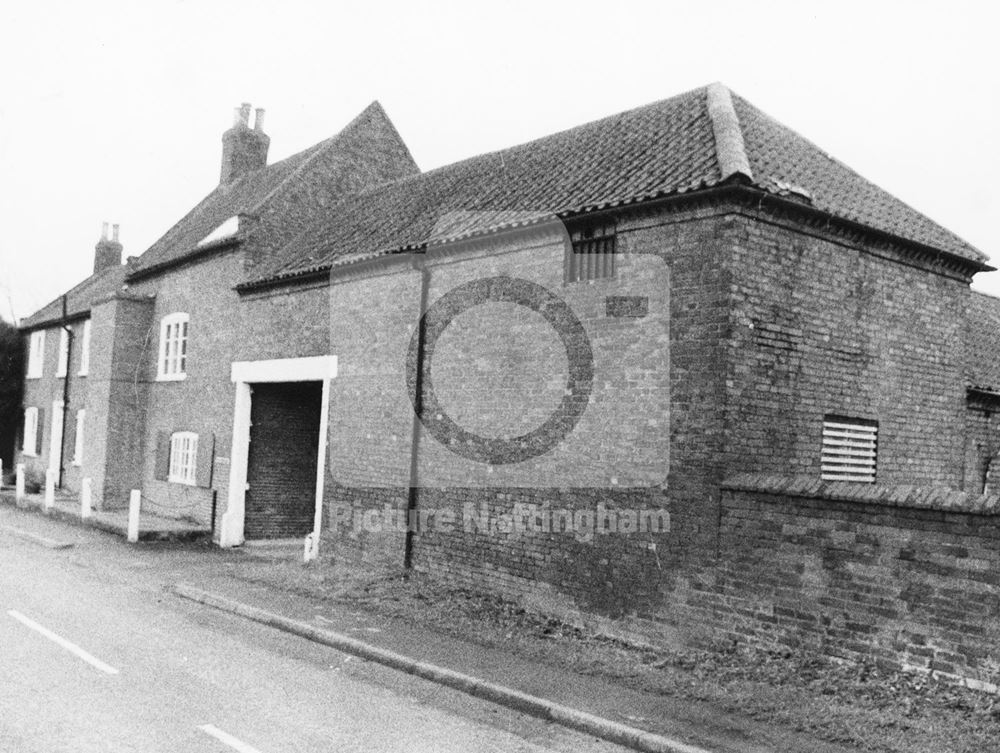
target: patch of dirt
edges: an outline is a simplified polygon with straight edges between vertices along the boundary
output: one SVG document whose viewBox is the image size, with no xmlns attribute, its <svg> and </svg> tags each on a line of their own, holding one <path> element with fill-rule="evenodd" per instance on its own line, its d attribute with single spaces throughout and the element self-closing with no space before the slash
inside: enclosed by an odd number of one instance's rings
<svg viewBox="0 0 1000 753">
<path fill-rule="evenodd" d="M 376 574 L 354 566 L 326 561 L 316 568 L 290 563 L 248 562 L 239 568 L 241 577 L 309 597 L 333 601 L 385 617 L 424 625 L 438 632 L 485 646 L 505 648 L 530 659 L 588 675 L 600 675 L 644 692 L 702 701 L 730 713 L 737 713 L 861 751 L 885 753 L 977 753 L 1000 750 L 1000 698 L 921 675 L 883 671 L 873 664 L 847 665 L 806 653 L 765 650 L 739 645 L 673 651 L 655 650 L 592 634 L 498 597 L 444 586 L 419 573 L 384 572 Z"/>
</svg>

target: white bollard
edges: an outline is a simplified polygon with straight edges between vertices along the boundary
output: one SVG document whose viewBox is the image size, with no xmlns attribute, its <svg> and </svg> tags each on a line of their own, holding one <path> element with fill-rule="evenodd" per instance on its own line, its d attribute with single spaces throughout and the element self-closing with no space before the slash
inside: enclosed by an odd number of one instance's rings
<svg viewBox="0 0 1000 753">
<path fill-rule="evenodd" d="M 0 459 L 0 488 L 4 487 L 3 486 L 3 461 L 1 457 Z"/>
<path fill-rule="evenodd" d="M 304 550 L 303 561 L 307 563 L 314 560 L 318 557 L 319 550 L 318 541 L 315 537 L 314 532 L 306 535 L 304 542 Z"/>
<path fill-rule="evenodd" d="M 80 497 L 81 505 L 81 519 L 85 520 L 91 517 L 92 513 L 92 492 L 91 479 L 88 477 L 81 480 L 81 493 Z"/>
<path fill-rule="evenodd" d="M 53 469 L 47 469 L 45 477 L 45 484 L 44 505 L 46 513 L 54 507 L 54 496 L 57 471 Z"/>
<path fill-rule="evenodd" d="M 17 464 L 16 469 L 15 493 L 16 501 L 18 502 L 22 501 L 25 496 L 25 465 L 23 464 Z"/>
<path fill-rule="evenodd" d="M 141 490 L 133 489 L 130 494 L 128 521 L 127 538 L 128 542 L 137 544 L 139 536 L 139 525 L 141 498 Z"/>
</svg>

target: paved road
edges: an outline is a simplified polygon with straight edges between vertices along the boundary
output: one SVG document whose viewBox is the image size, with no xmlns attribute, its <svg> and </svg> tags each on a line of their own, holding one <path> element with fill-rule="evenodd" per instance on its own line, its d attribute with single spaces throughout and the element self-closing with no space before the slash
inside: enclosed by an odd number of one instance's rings
<svg viewBox="0 0 1000 753">
<path fill-rule="evenodd" d="M 191 581 L 190 563 L 174 550 L 129 547 L 105 535 L 36 518 L 7 507 L 0 507 L 0 752 L 158 751 L 269 753 L 307 751 L 568 751 L 612 753 L 623 749 L 254 624 L 182 601 L 163 591 L 181 575 Z M 75 543 L 72 549 L 51 550 L 8 533 L 11 526 Z"/>
</svg>

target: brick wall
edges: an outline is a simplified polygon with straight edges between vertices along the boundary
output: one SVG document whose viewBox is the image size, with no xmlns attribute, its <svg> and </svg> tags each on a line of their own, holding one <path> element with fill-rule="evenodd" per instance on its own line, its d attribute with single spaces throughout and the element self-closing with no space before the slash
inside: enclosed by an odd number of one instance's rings
<svg viewBox="0 0 1000 753">
<path fill-rule="evenodd" d="M 989 474 L 989 483 L 992 490 L 996 491 L 1000 482 L 1000 463 L 994 463 L 994 459 L 1000 454 L 1000 398 L 980 393 L 969 396 L 965 418 L 965 458 L 962 490 L 975 493 L 982 493 Z"/>
<path fill-rule="evenodd" d="M 693 577 L 686 599 L 701 636 L 721 637 L 757 645 L 807 648 L 848 660 L 870 659 L 890 668 L 914 668 L 965 678 L 988 687 L 1000 683 L 1000 500 L 941 490 L 821 483 L 811 479 L 791 481 L 782 477 L 734 477 L 724 494 L 720 546 L 725 555 L 718 566 Z"/>
<path fill-rule="evenodd" d="M 235 391 L 230 376 L 231 364 L 243 342 L 243 316 L 232 282 L 242 275 L 243 253 L 230 250 L 175 269 L 168 274 L 143 279 L 130 286 L 131 294 L 155 296 L 141 358 L 135 370 L 137 382 L 144 385 L 148 393 L 142 441 L 148 450 L 144 453 L 141 473 L 144 510 L 160 515 L 184 518 L 209 525 L 214 504 L 218 518 L 225 509 L 225 499 L 217 493 L 220 487 L 228 484 L 228 465 Z M 199 445 L 214 440 L 212 481 L 209 487 L 192 486 L 157 479 L 155 451 L 160 435 L 189 430 L 199 435 Z M 157 381 L 157 366 L 161 319 L 178 311 L 189 314 L 186 368 L 186 378 L 179 381 Z"/>
<path fill-rule="evenodd" d="M 467 282 L 505 275 L 537 282 L 567 302 L 586 329 L 594 354 L 594 389 L 589 406 L 569 438 L 544 455 L 514 467 L 496 466 L 494 479 L 457 456 L 420 426 L 417 509 L 451 508 L 460 516 L 466 504 L 484 504 L 494 520 L 527 503 L 594 513 L 599 503 L 609 507 L 666 509 L 670 513 L 671 531 L 649 538 L 617 535 L 581 540 L 570 534 L 522 533 L 506 535 L 464 530 L 418 532 L 413 539 L 413 565 L 465 586 L 492 589 L 561 609 L 618 619 L 668 610 L 662 592 L 684 561 L 701 559 L 715 539 L 713 486 L 722 439 L 723 352 L 721 337 L 726 327 L 727 223 L 708 210 L 668 225 L 656 214 L 635 215 L 619 223 L 617 279 L 565 285 L 563 281 L 563 236 L 548 231 L 465 246 L 426 258 L 429 305 Z M 406 389 L 406 352 L 419 317 L 420 275 L 407 260 L 397 260 L 337 278 L 330 288 L 330 348 L 339 358 L 339 375 L 331 384 L 330 511 L 406 509 L 413 411 Z M 567 357 L 550 324 L 524 307 L 482 304 L 465 321 L 460 315 L 443 333 L 433 357 L 434 390 L 463 427 L 480 434 L 510 437 L 537 427 L 555 407 L 565 387 Z M 374 533 L 343 525 L 332 544 L 339 550 L 401 562 L 403 538 L 397 531 Z M 643 319 L 608 316 L 608 297 L 644 296 L 649 310 Z"/>
<path fill-rule="evenodd" d="M 65 378 L 56 376 L 60 338 L 60 327 L 45 328 L 45 355 L 43 365 L 43 377 L 24 380 L 23 406 L 39 408 L 44 411 L 38 430 L 40 452 L 35 456 L 23 453 L 23 434 L 19 431 L 15 453 L 16 463 L 23 463 L 29 473 L 43 479 L 50 460 L 53 402 L 63 402 Z M 69 376 L 70 383 L 69 400 L 64 410 L 65 430 L 63 441 L 63 489 L 69 492 L 78 492 L 80 479 L 85 475 L 85 466 L 74 465 L 76 414 L 79 409 L 87 409 L 89 376 L 78 376 L 81 355 L 83 319 L 69 323 L 74 335 L 70 357 Z M 19 419 L 23 421 L 23 410 Z M 31 335 L 25 335 L 26 342 Z"/>
<path fill-rule="evenodd" d="M 130 296 L 152 296 L 148 323 L 123 336 L 137 340 L 140 347 L 133 362 L 119 365 L 133 389 L 140 389 L 144 416 L 134 426 L 139 435 L 135 445 L 148 448 L 134 467 L 140 468 L 136 483 L 142 485 L 144 510 L 169 517 L 183 517 L 209 525 L 215 508 L 215 531 L 227 507 L 233 410 L 235 394 L 230 375 L 232 362 L 330 354 L 328 288 L 297 289 L 293 295 L 286 290 L 241 299 L 232 287 L 243 276 L 243 252 L 233 250 L 209 256 L 154 277 L 147 277 L 130 286 Z M 173 483 L 157 478 L 155 449 L 160 434 L 194 430 L 203 441 L 214 441 L 213 466 L 210 486 L 202 487 Z M 158 381 L 156 377 L 160 319 L 177 311 L 189 314 L 187 377 L 180 381 Z M 128 499 L 124 486 L 120 494 L 108 500 Z"/>
<path fill-rule="evenodd" d="M 689 624 L 684 600 L 691 573 L 725 553 L 720 536 L 722 474 L 738 470 L 819 476 L 822 419 L 829 412 L 879 420 L 879 480 L 959 486 L 966 407 L 958 338 L 967 285 L 859 244 L 763 217 L 746 208 L 706 208 L 673 215 L 637 214 L 618 218 L 620 262 L 618 278 L 575 286 L 562 283 L 562 241 L 542 233 L 427 255 L 429 305 L 468 281 L 503 275 L 534 280 L 557 292 L 577 312 L 594 347 L 596 384 L 587 412 L 567 441 L 548 454 L 516 467 L 521 478 L 504 479 L 505 467 L 494 468 L 497 483 L 489 483 L 420 426 L 417 509 L 451 508 L 460 518 L 467 504 L 484 505 L 495 520 L 526 504 L 595 511 L 599 502 L 611 507 L 668 509 L 671 533 L 659 537 L 611 536 L 589 539 L 534 532 L 422 531 L 413 536 L 413 564 L 459 585 L 490 589 L 567 614 L 584 613 L 613 619 L 647 635 Z M 331 510 L 404 509 L 407 499 L 412 411 L 405 389 L 404 356 L 417 320 L 420 276 L 406 260 L 341 277 L 330 288 L 331 351 L 341 357 L 331 413 Z M 529 367 L 541 362 L 560 374 L 559 360 L 545 361 L 558 347 L 531 356 L 521 343 L 545 340 L 547 324 L 532 321 L 532 312 L 477 309 L 475 320 L 456 319 L 442 335 L 433 363 L 435 391 L 462 426 L 486 435 L 492 431 L 511 436 L 537 425 L 546 409 L 524 411 L 524 397 L 542 378 Z M 611 320 L 602 306 L 607 297 L 646 291 L 664 306 L 663 316 L 637 323 Z M 334 544 L 342 551 L 378 552 L 398 564 L 403 542 L 397 532 L 374 534 L 342 526 Z M 616 490 L 611 475 L 665 470 L 663 482 Z M 531 397 L 547 407 L 544 389 Z M 574 463 L 584 465 L 574 484 Z"/>
<path fill-rule="evenodd" d="M 116 298 L 95 304 L 92 309 L 91 356 L 87 413 L 87 433 L 90 438 L 85 454 L 84 466 L 93 481 L 94 504 L 103 509 L 123 508 L 127 505 L 131 489 L 142 488 L 142 470 L 146 446 L 144 432 L 148 395 L 148 383 L 144 368 L 153 326 L 153 302 L 148 298 Z"/>
<path fill-rule="evenodd" d="M 727 359 L 727 467 L 730 472 L 745 471 L 819 475 L 823 415 L 833 414 L 879 421 L 878 479 L 884 483 L 961 485 L 965 426 L 965 384 L 962 324 L 969 291 L 966 281 L 929 272 L 858 245 L 780 225 L 761 217 L 748 216 L 739 218 L 731 265 L 732 326 Z"/>
<path fill-rule="evenodd" d="M 225 511 L 234 392 L 228 375 L 231 362 L 337 354 L 340 372 L 331 384 L 325 507 L 326 540 L 337 552 L 399 565 L 407 542 L 403 529 L 363 530 L 364 514 L 451 509 L 460 525 L 417 530 L 411 538 L 413 565 L 461 586 L 502 592 L 549 611 L 612 622 L 648 637 L 678 630 L 715 634 L 691 618 L 709 608 L 710 584 L 738 575 L 726 559 L 736 537 L 733 493 L 719 490 L 724 472 L 747 471 L 818 476 L 821 420 L 829 412 L 879 420 L 879 481 L 960 486 L 967 411 L 958 348 L 966 284 L 831 236 L 757 216 L 745 207 L 704 207 L 668 214 L 642 210 L 618 217 L 619 270 L 614 280 L 563 283 L 564 236 L 554 226 L 432 251 L 416 259 L 400 255 L 334 274 L 331 283 L 281 288 L 239 296 L 231 288 L 244 267 L 241 252 L 222 253 L 134 286 L 156 294 L 154 321 L 177 310 L 191 314 L 188 378 L 182 382 L 155 382 L 155 341 L 140 379 L 149 383 L 147 446 L 158 431 L 213 432 L 217 443 L 212 489 L 200 490 L 155 481 L 150 452 L 144 470 L 144 493 L 172 512 L 206 519 L 213 492 Z M 566 440 L 524 464 L 494 467 L 492 478 L 417 425 L 416 494 L 409 493 L 415 417 L 407 388 L 409 347 L 420 317 L 422 284 L 431 307 L 468 283 L 505 276 L 537 282 L 565 302 L 581 322 L 594 351 L 594 379 L 588 407 Z M 456 316 L 437 342 L 429 369 L 440 404 L 464 429 L 503 440 L 530 430 L 552 413 L 565 391 L 569 356 L 548 322 L 523 306 L 492 302 Z M 463 517 L 470 506 L 494 521 L 522 513 L 526 504 L 594 515 L 598 509 L 666 510 L 671 529 L 646 536 L 468 528 Z M 646 317 L 615 317 L 607 299 L 645 298 Z M 712 613 L 729 625 L 738 609 L 717 599 Z M 842 502 L 818 501 L 817 519 L 825 509 L 840 514 Z"/>
</svg>

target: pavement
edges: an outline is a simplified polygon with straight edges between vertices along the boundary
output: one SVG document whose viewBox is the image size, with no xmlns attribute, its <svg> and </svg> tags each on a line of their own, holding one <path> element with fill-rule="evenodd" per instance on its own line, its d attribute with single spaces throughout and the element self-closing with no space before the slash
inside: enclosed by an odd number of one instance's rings
<svg viewBox="0 0 1000 753">
<path fill-rule="evenodd" d="M 842 753 L 844 749 L 757 721 L 725 713 L 694 700 L 650 694 L 602 676 L 583 675 L 517 655 L 501 646 L 484 646 L 407 621 L 400 621 L 311 595 L 308 588 L 282 588 L 247 573 L 260 572 L 261 554 L 253 549 L 225 551 L 202 544 L 154 544 L 129 547 L 101 534 L 0 505 L 0 552 L 6 551 L 6 539 L 17 539 L 30 548 L 30 540 L 9 533 L 13 528 L 55 542 L 74 543 L 73 549 L 55 550 L 40 544 L 33 547 L 47 557 L 62 557 L 87 572 L 110 571 L 119 575 L 86 601 L 89 609 L 132 596 L 130 609 L 150 609 L 149 601 L 177 603 L 168 610 L 181 612 L 200 622 L 231 621 L 245 647 L 258 639 L 266 647 L 331 657 L 332 666 L 344 666 L 356 657 L 364 657 L 355 664 L 371 667 L 381 664 L 408 672 L 379 669 L 390 689 L 435 686 L 433 693 L 454 694 L 461 687 L 469 703 L 481 703 L 474 688 L 495 687 L 503 691 L 477 694 L 499 703 L 486 703 L 507 719 L 521 718 L 509 728 L 521 741 L 555 748 L 569 740 L 573 750 L 625 750 L 596 736 L 625 743 L 631 750 L 726 753 L 771 753 L 791 751 Z M 218 636 L 199 637 L 198 661 L 218 668 L 227 664 L 209 649 Z M 178 637 L 166 626 L 152 644 L 158 655 Z M 143 593 L 133 594 L 132 578 L 143 583 Z M 295 749 L 284 742 L 284 747 L 256 747 L 259 751 Z M 199 600 L 213 608 L 191 603 L 192 594 L 207 595 Z M 301 556 L 300 547 L 289 547 L 286 557 Z M 372 749 L 390 749 L 388 741 L 381 739 Z M 0 573 L 11 570 L 0 556 Z M 418 666 L 432 669 L 413 672 L 406 667 Z M 587 734 L 551 723 L 552 719 Z M 257 560 L 256 568 L 246 568 L 248 560 Z M 403 659 L 379 660 L 379 654 Z M 124 581 L 131 585 L 128 589 L 115 588 Z M 573 723 L 591 717 L 593 724 Z M 553 736 L 539 738 L 541 728 Z M 282 553 L 268 552 L 265 557 L 280 557 Z M 465 749 L 487 750 L 477 744 Z M 0 721 L 6 717 L 0 702 Z M 177 590 L 190 598 L 176 598 Z M 230 727 L 246 728 L 230 720 Z M 32 570 L 29 581 L 40 577 Z"/>
<path fill-rule="evenodd" d="M 15 505 L 24 509 L 42 513 L 61 520 L 91 527 L 126 538 L 128 527 L 128 509 L 93 511 L 88 518 L 82 518 L 80 499 L 74 495 L 56 494 L 51 507 L 46 508 L 44 494 L 27 494 L 19 501 L 15 500 L 14 489 L 6 488 L 0 490 L 0 502 Z M 164 517 L 140 508 L 139 541 L 194 541 L 211 538 L 211 529 L 205 525 L 185 520 Z"/>
</svg>

